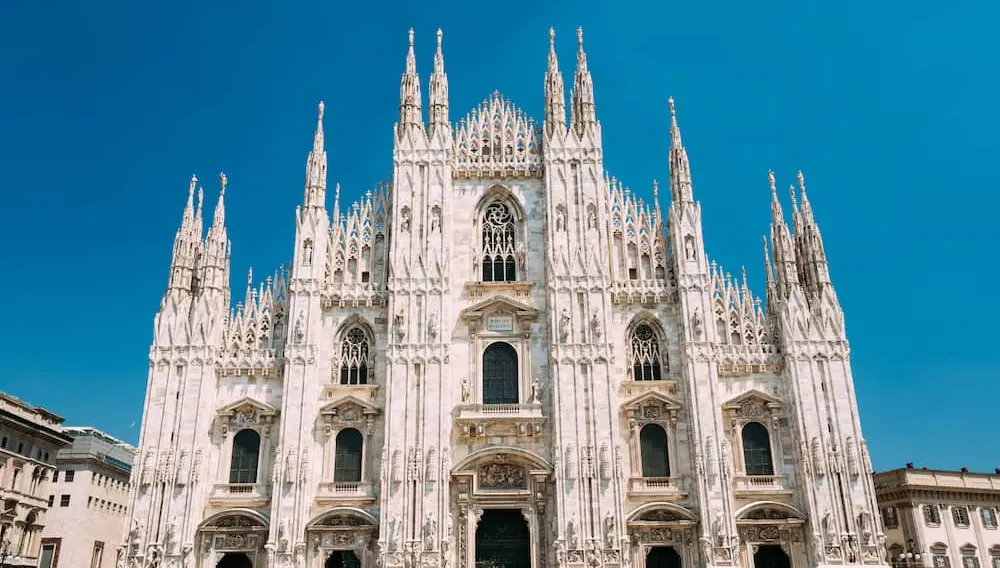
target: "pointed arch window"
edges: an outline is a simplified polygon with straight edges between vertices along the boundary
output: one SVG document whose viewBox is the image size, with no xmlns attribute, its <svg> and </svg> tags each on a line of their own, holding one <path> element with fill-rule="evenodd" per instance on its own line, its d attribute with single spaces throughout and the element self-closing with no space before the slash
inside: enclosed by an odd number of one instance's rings
<svg viewBox="0 0 1000 568">
<path fill-rule="evenodd" d="M 519 377 L 518 366 L 518 355 L 514 347 L 504 341 L 490 344 L 483 353 L 483 404 L 515 404 L 519 403 L 518 388 Z"/>
<path fill-rule="evenodd" d="M 361 482 L 362 476 L 363 436 L 357 429 L 347 428 L 338 433 L 335 440 L 334 477 L 334 482 Z"/>
<path fill-rule="evenodd" d="M 250 429 L 245 429 L 238 432 L 233 439 L 230 474 L 230 484 L 252 484 L 257 482 L 257 478 L 260 448 L 260 436 L 257 431 Z"/>
<path fill-rule="evenodd" d="M 362 385 L 369 384 L 371 378 L 371 371 L 373 367 L 372 352 L 368 334 L 360 327 L 355 326 L 346 333 L 341 345 L 340 376 L 340 385 Z"/>
<path fill-rule="evenodd" d="M 757 422 L 749 422 L 743 426 L 742 433 L 743 450 L 746 474 L 750 476 L 760 475 L 765 476 L 774 475 L 774 470 L 769 433 L 765 426 Z"/>
<path fill-rule="evenodd" d="M 631 380 L 638 381 L 662 380 L 665 366 L 656 332 L 649 324 L 642 323 L 636 326 L 631 334 L 627 353 L 632 375 Z"/>
<path fill-rule="evenodd" d="M 486 208 L 481 222 L 482 238 L 482 281 L 487 282 L 508 282 L 516 280 L 516 221 L 511 209 L 503 203 L 492 203 Z"/>
<path fill-rule="evenodd" d="M 651 423 L 644 425 L 640 431 L 640 451 L 643 477 L 647 478 L 654 477 L 670 477 L 669 455 L 667 441 L 667 434 L 664 428 L 658 424 Z"/>
</svg>

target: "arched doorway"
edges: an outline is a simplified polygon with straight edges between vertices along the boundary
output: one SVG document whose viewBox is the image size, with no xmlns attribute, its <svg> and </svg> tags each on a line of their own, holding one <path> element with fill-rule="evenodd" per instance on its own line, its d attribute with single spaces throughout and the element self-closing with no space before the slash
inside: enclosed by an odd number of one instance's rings
<svg viewBox="0 0 1000 568">
<path fill-rule="evenodd" d="M 760 545 L 754 555 L 754 568 L 791 568 L 791 562 L 787 554 L 777 545 Z"/>
<path fill-rule="evenodd" d="M 333 551 L 324 564 L 324 568 L 360 568 L 361 566 L 360 560 L 357 556 L 354 551 L 349 550 L 339 551 Z"/>
<path fill-rule="evenodd" d="M 681 557 L 672 546 L 654 546 L 650 548 L 646 558 L 645 568 L 681 568 L 682 564 Z"/>
<path fill-rule="evenodd" d="M 520 510 L 496 509 L 488 509 L 483 512 L 476 531 L 475 552 L 476 568 L 531 568 L 531 547 L 529 527 Z"/>
<path fill-rule="evenodd" d="M 247 555 L 242 553 L 226 553 L 217 564 L 217 568 L 253 568 L 253 564 Z"/>
</svg>

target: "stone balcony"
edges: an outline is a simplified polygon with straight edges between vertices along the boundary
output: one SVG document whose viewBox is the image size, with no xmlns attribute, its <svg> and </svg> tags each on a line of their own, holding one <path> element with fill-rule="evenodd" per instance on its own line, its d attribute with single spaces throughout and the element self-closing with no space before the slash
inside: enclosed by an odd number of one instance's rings
<svg viewBox="0 0 1000 568">
<path fill-rule="evenodd" d="M 356 504 L 371 504 L 376 501 L 373 484 L 365 481 L 357 482 L 322 482 L 317 485 L 316 502 L 321 505 Z"/>
<path fill-rule="evenodd" d="M 629 479 L 628 492 L 630 497 L 654 497 L 669 500 L 680 500 L 686 498 L 687 494 L 682 490 L 680 478 L 672 477 L 634 477 Z"/>
<path fill-rule="evenodd" d="M 455 423 L 462 437 L 473 438 L 500 436 L 530 437 L 541 434 L 542 426 L 545 420 L 540 403 L 528 403 L 526 404 L 467 404 L 456 407 L 455 414 Z"/>
<path fill-rule="evenodd" d="M 270 484 L 244 483 L 233 483 L 229 484 L 215 484 L 209 497 L 211 503 L 229 506 L 264 506 L 270 501 L 271 488 Z"/>
<path fill-rule="evenodd" d="M 793 493 L 793 488 L 790 484 L 790 480 L 787 476 L 771 475 L 752 475 L 748 476 L 735 476 L 733 485 L 735 494 L 770 495 L 789 495 Z"/>
</svg>

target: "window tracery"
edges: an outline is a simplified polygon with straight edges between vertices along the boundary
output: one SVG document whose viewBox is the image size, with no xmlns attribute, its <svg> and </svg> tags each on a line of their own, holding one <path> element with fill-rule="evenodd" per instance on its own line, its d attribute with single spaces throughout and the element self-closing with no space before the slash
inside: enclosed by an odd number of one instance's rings
<svg viewBox="0 0 1000 568">
<path fill-rule="evenodd" d="M 373 368 L 373 354 L 368 334 L 359 326 L 354 326 L 347 331 L 341 344 L 340 363 L 340 377 L 339 381 L 341 385 L 367 385 L 372 379 L 371 372 Z"/>
<path fill-rule="evenodd" d="M 658 381 L 663 379 L 663 374 L 667 367 L 665 357 L 661 350 L 657 335 L 649 324 L 641 323 L 634 328 L 631 334 L 627 348 L 628 363 L 631 369 L 631 381 Z"/>
<path fill-rule="evenodd" d="M 481 225 L 482 239 L 482 281 L 487 282 L 508 282 L 516 280 L 517 265 L 516 258 L 517 251 L 516 242 L 516 220 L 514 214 L 506 204 L 497 202 L 489 205 L 483 214 Z"/>
</svg>

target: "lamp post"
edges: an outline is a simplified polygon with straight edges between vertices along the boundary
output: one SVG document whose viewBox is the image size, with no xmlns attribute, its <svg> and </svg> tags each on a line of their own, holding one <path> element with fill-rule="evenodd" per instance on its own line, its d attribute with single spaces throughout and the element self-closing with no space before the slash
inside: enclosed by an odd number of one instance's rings
<svg viewBox="0 0 1000 568">
<path fill-rule="evenodd" d="M 5 539 L 0 542 L 0 568 L 7 568 L 7 559 L 10 555 L 10 544 L 11 544 L 9 539 Z"/>
<path fill-rule="evenodd" d="M 915 544 L 914 539 L 908 539 L 906 545 L 905 551 L 899 553 L 895 559 L 895 564 L 897 568 L 911 568 L 924 566 L 923 562 L 923 558 Z"/>
</svg>

